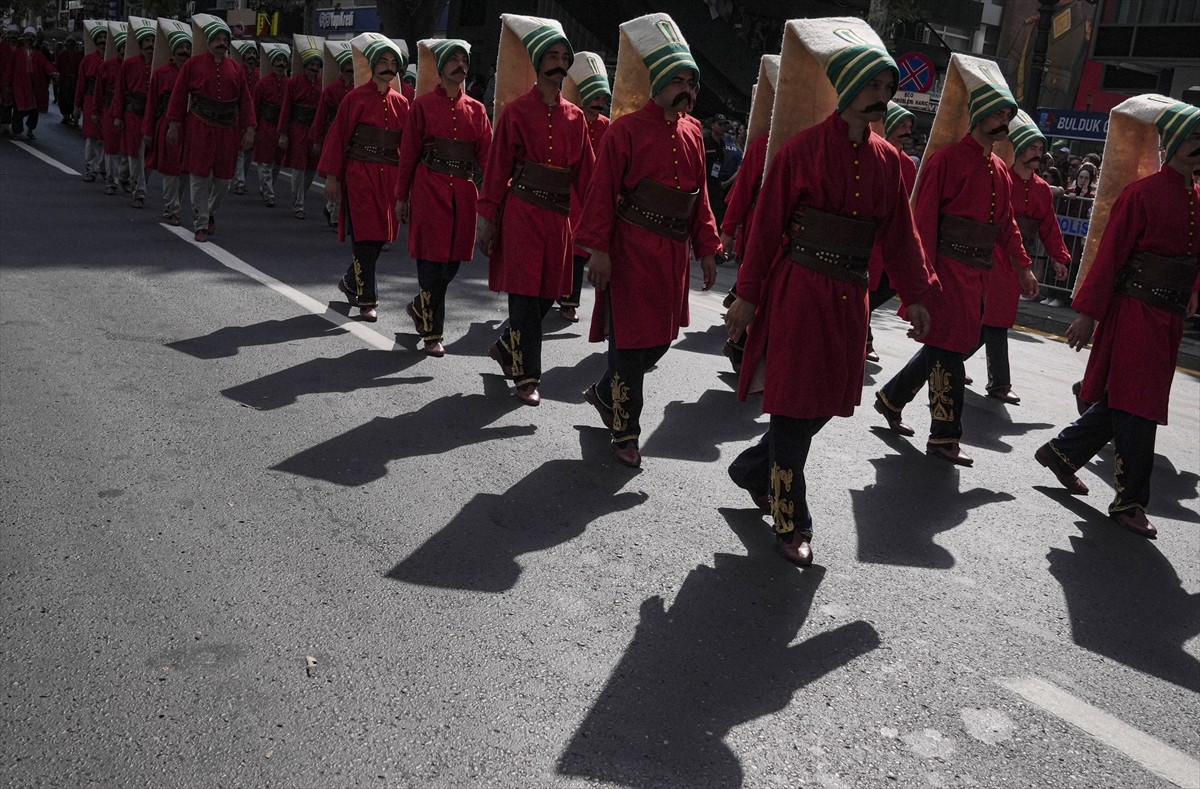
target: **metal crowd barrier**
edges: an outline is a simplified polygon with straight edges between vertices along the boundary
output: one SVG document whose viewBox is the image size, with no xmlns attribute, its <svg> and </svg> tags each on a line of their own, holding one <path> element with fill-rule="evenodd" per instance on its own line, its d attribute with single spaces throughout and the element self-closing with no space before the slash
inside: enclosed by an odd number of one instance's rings
<svg viewBox="0 0 1200 789">
<path fill-rule="evenodd" d="M 1067 250 L 1072 254 L 1066 281 L 1057 280 L 1052 266 L 1040 239 L 1035 239 L 1032 246 L 1033 271 L 1040 284 L 1043 297 L 1060 300 L 1065 304 L 1069 304 L 1082 255 L 1094 198 L 1071 195 L 1064 193 L 1055 199 L 1055 211 Z"/>
</svg>

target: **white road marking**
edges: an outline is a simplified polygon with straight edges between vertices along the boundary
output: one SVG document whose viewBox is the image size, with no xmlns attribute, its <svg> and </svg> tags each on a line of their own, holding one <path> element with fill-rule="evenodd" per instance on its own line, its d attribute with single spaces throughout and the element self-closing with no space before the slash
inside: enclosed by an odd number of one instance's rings
<svg viewBox="0 0 1200 789">
<path fill-rule="evenodd" d="M 325 319 L 357 336 L 368 344 L 381 350 L 390 351 L 401 348 L 393 340 L 357 321 L 330 309 L 327 305 L 256 269 L 236 256 L 211 242 L 199 243 L 195 241 L 192 233 L 184 228 L 159 225 L 229 268 L 264 285 L 294 302 L 306 310 Z"/>
<path fill-rule="evenodd" d="M 58 161 L 30 145 L 26 143 L 15 140 L 10 140 L 11 143 L 21 149 L 67 174 L 75 176 L 82 176 L 79 172 Z"/>
<path fill-rule="evenodd" d="M 1033 677 L 1000 680 L 1001 685 L 1039 707 L 1084 731 L 1103 743 L 1123 753 L 1156 775 L 1184 789 L 1200 789 L 1200 761 L 1125 723 L 1112 715 L 1081 700 L 1045 680 Z"/>
</svg>

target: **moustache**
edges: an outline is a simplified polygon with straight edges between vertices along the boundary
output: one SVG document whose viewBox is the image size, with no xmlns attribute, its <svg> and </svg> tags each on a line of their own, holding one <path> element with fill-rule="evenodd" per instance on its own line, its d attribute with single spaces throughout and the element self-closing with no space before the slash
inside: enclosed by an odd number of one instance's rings
<svg viewBox="0 0 1200 789">
<path fill-rule="evenodd" d="M 863 110 L 867 113 L 882 112 L 887 112 L 887 107 L 885 103 L 876 103 L 870 105 Z"/>
<path fill-rule="evenodd" d="M 556 68 L 546 72 L 546 76 L 564 76 L 568 73 L 564 68 Z"/>
<path fill-rule="evenodd" d="M 1187 154 L 1187 157 L 1190 158 L 1200 155 L 1200 146 Z"/>
<path fill-rule="evenodd" d="M 221 44 L 217 44 L 215 47 L 216 50 L 221 51 L 225 51 L 229 48 L 225 45 Z"/>
<path fill-rule="evenodd" d="M 451 72 L 451 76 L 464 75 L 466 74 L 466 69 L 460 68 Z"/>
<path fill-rule="evenodd" d="M 1002 124 L 987 132 L 988 136 L 994 136 L 1000 134 L 1007 135 L 1009 131 L 1009 128 L 1007 124 Z"/>
<path fill-rule="evenodd" d="M 690 105 L 693 101 L 691 94 L 685 91 L 677 95 L 672 101 L 671 106 L 676 106 L 681 104 L 686 101 Z"/>
<path fill-rule="evenodd" d="M 1035 167 L 1039 165 L 1042 157 L 1038 156 L 1036 157 L 1031 157 L 1023 163 L 1028 167 Z"/>
<path fill-rule="evenodd" d="M 390 78 L 395 76 L 397 72 L 392 70 L 385 69 L 378 72 L 379 76 L 384 76 Z"/>
<path fill-rule="evenodd" d="M 898 138 L 903 139 L 907 139 L 912 137 L 913 136 L 911 132 L 907 133 L 903 133 L 896 135 Z"/>
</svg>

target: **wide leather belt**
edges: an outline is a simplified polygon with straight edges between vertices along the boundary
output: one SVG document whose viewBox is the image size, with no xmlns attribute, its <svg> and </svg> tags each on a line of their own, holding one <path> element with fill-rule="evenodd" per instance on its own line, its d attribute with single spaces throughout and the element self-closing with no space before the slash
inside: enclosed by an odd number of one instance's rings
<svg viewBox="0 0 1200 789">
<path fill-rule="evenodd" d="M 423 146 L 422 163 L 435 172 L 469 179 L 474 177 L 475 163 L 475 143 L 471 141 L 436 137 Z"/>
<path fill-rule="evenodd" d="M 190 109 L 200 120 L 208 125 L 228 128 L 236 125 L 239 113 L 239 102 L 235 100 L 218 100 L 200 93 L 192 93 L 190 97 L 191 101 Z"/>
<path fill-rule="evenodd" d="M 993 252 L 1000 229 L 999 225 L 984 223 L 949 214 L 942 214 L 940 218 L 940 232 L 938 244 L 938 252 L 973 267 L 989 270 L 994 266 Z"/>
<path fill-rule="evenodd" d="M 544 165 L 527 161 L 517 167 L 514 172 L 512 180 L 512 187 L 514 195 L 528 203 L 565 216 L 570 215 L 572 173 L 570 169 Z"/>
<path fill-rule="evenodd" d="M 162 117 L 166 114 L 170 101 L 171 95 L 171 91 L 165 91 L 158 96 L 157 104 L 155 110 L 155 118 L 157 119 Z"/>
<path fill-rule="evenodd" d="M 810 206 L 799 206 L 793 214 L 788 230 L 789 244 L 789 257 L 795 262 L 817 273 L 864 288 L 869 287 L 869 267 L 877 226 L 875 220 L 863 220 L 820 210 Z"/>
<path fill-rule="evenodd" d="M 699 190 L 687 192 L 670 187 L 644 177 L 634 189 L 623 192 L 616 211 L 618 216 L 628 222 L 674 241 L 686 241 L 690 236 L 690 221 Z"/>
<path fill-rule="evenodd" d="M 402 131 L 381 128 L 359 122 L 355 128 L 347 150 L 347 156 L 364 162 L 393 165 L 399 165 L 398 149 L 402 136 Z"/>
<path fill-rule="evenodd" d="M 1200 261 L 1194 256 L 1165 256 L 1141 250 L 1133 252 L 1126 265 L 1117 276 L 1115 292 L 1141 300 L 1153 307 L 1182 316 L 1186 315 L 1187 306 L 1194 288 Z"/>
<path fill-rule="evenodd" d="M 295 103 L 292 108 L 291 122 L 306 126 L 310 126 L 315 119 L 317 106 Z"/>
<path fill-rule="evenodd" d="M 140 116 L 144 115 L 147 103 L 147 94 L 138 92 L 131 92 L 126 94 L 124 104 L 124 112 L 134 114 Z"/>
<path fill-rule="evenodd" d="M 92 75 L 85 77 L 85 95 L 90 96 L 95 96 L 96 77 Z"/>
<path fill-rule="evenodd" d="M 1035 241 L 1039 238 L 1040 223 L 1035 217 L 1021 216 L 1017 216 L 1016 221 L 1021 234 L 1023 243 L 1027 251 L 1030 252 L 1031 256 Z"/>
<path fill-rule="evenodd" d="M 281 109 L 281 105 L 263 100 L 261 103 L 259 111 L 259 116 L 262 121 L 272 124 L 277 124 L 280 118 Z"/>
</svg>

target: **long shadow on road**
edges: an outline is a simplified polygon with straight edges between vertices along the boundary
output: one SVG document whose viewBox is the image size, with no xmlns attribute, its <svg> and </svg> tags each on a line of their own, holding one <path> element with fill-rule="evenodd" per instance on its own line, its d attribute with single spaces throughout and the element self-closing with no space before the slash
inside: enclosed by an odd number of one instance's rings
<svg viewBox="0 0 1200 789">
<path fill-rule="evenodd" d="M 761 412 L 754 404 L 749 405 L 739 402 L 735 392 L 718 389 L 708 389 L 694 402 L 674 401 L 666 406 L 661 423 L 645 442 L 643 449 L 646 455 L 713 463 L 721 458 L 718 445 L 732 441 L 746 441 L 765 433 L 766 426 L 755 421 Z"/>
<path fill-rule="evenodd" d="M 321 316 L 307 313 L 283 320 L 269 320 L 245 326 L 223 327 L 207 335 L 180 340 L 167 344 L 168 347 L 201 359 L 214 359 L 236 356 L 241 348 L 279 344 L 300 340 L 321 338 L 346 334 L 347 330 L 332 324 Z"/>
<path fill-rule="evenodd" d="M 1050 573 L 1062 585 L 1075 643 L 1090 651 L 1195 692 L 1200 692 L 1200 662 L 1185 650 L 1185 644 L 1200 632 L 1200 593 L 1187 593 L 1176 570 L 1151 541 L 1120 528 L 1104 513 L 1064 491 L 1041 486 L 1033 487 L 1077 515 L 1081 536 L 1070 536 L 1071 551 L 1054 548 L 1047 555 Z"/>
<path fill-rule="evenodd" d="M 847 624 L 792 645 L 807 618 L 825 570 L 815 566 L 800 572 L 775 556 L 760 516 L 747 510 L 721 510 L 746 545 L 748 556 L 716 554 L 713 568 L 702 564 L 690 572 L 669 608 L 658 595 L 644 601 L 634 637 L 593 706 L 558 759 L 559 774 L 643 788 L 718 786 L 737 787 L 745 777 L 738 756 L 723 740 L 733 727 L 788 707 L 795 692 L 880 645 L 879 633 L 864 620 Z"/>
</svg>

